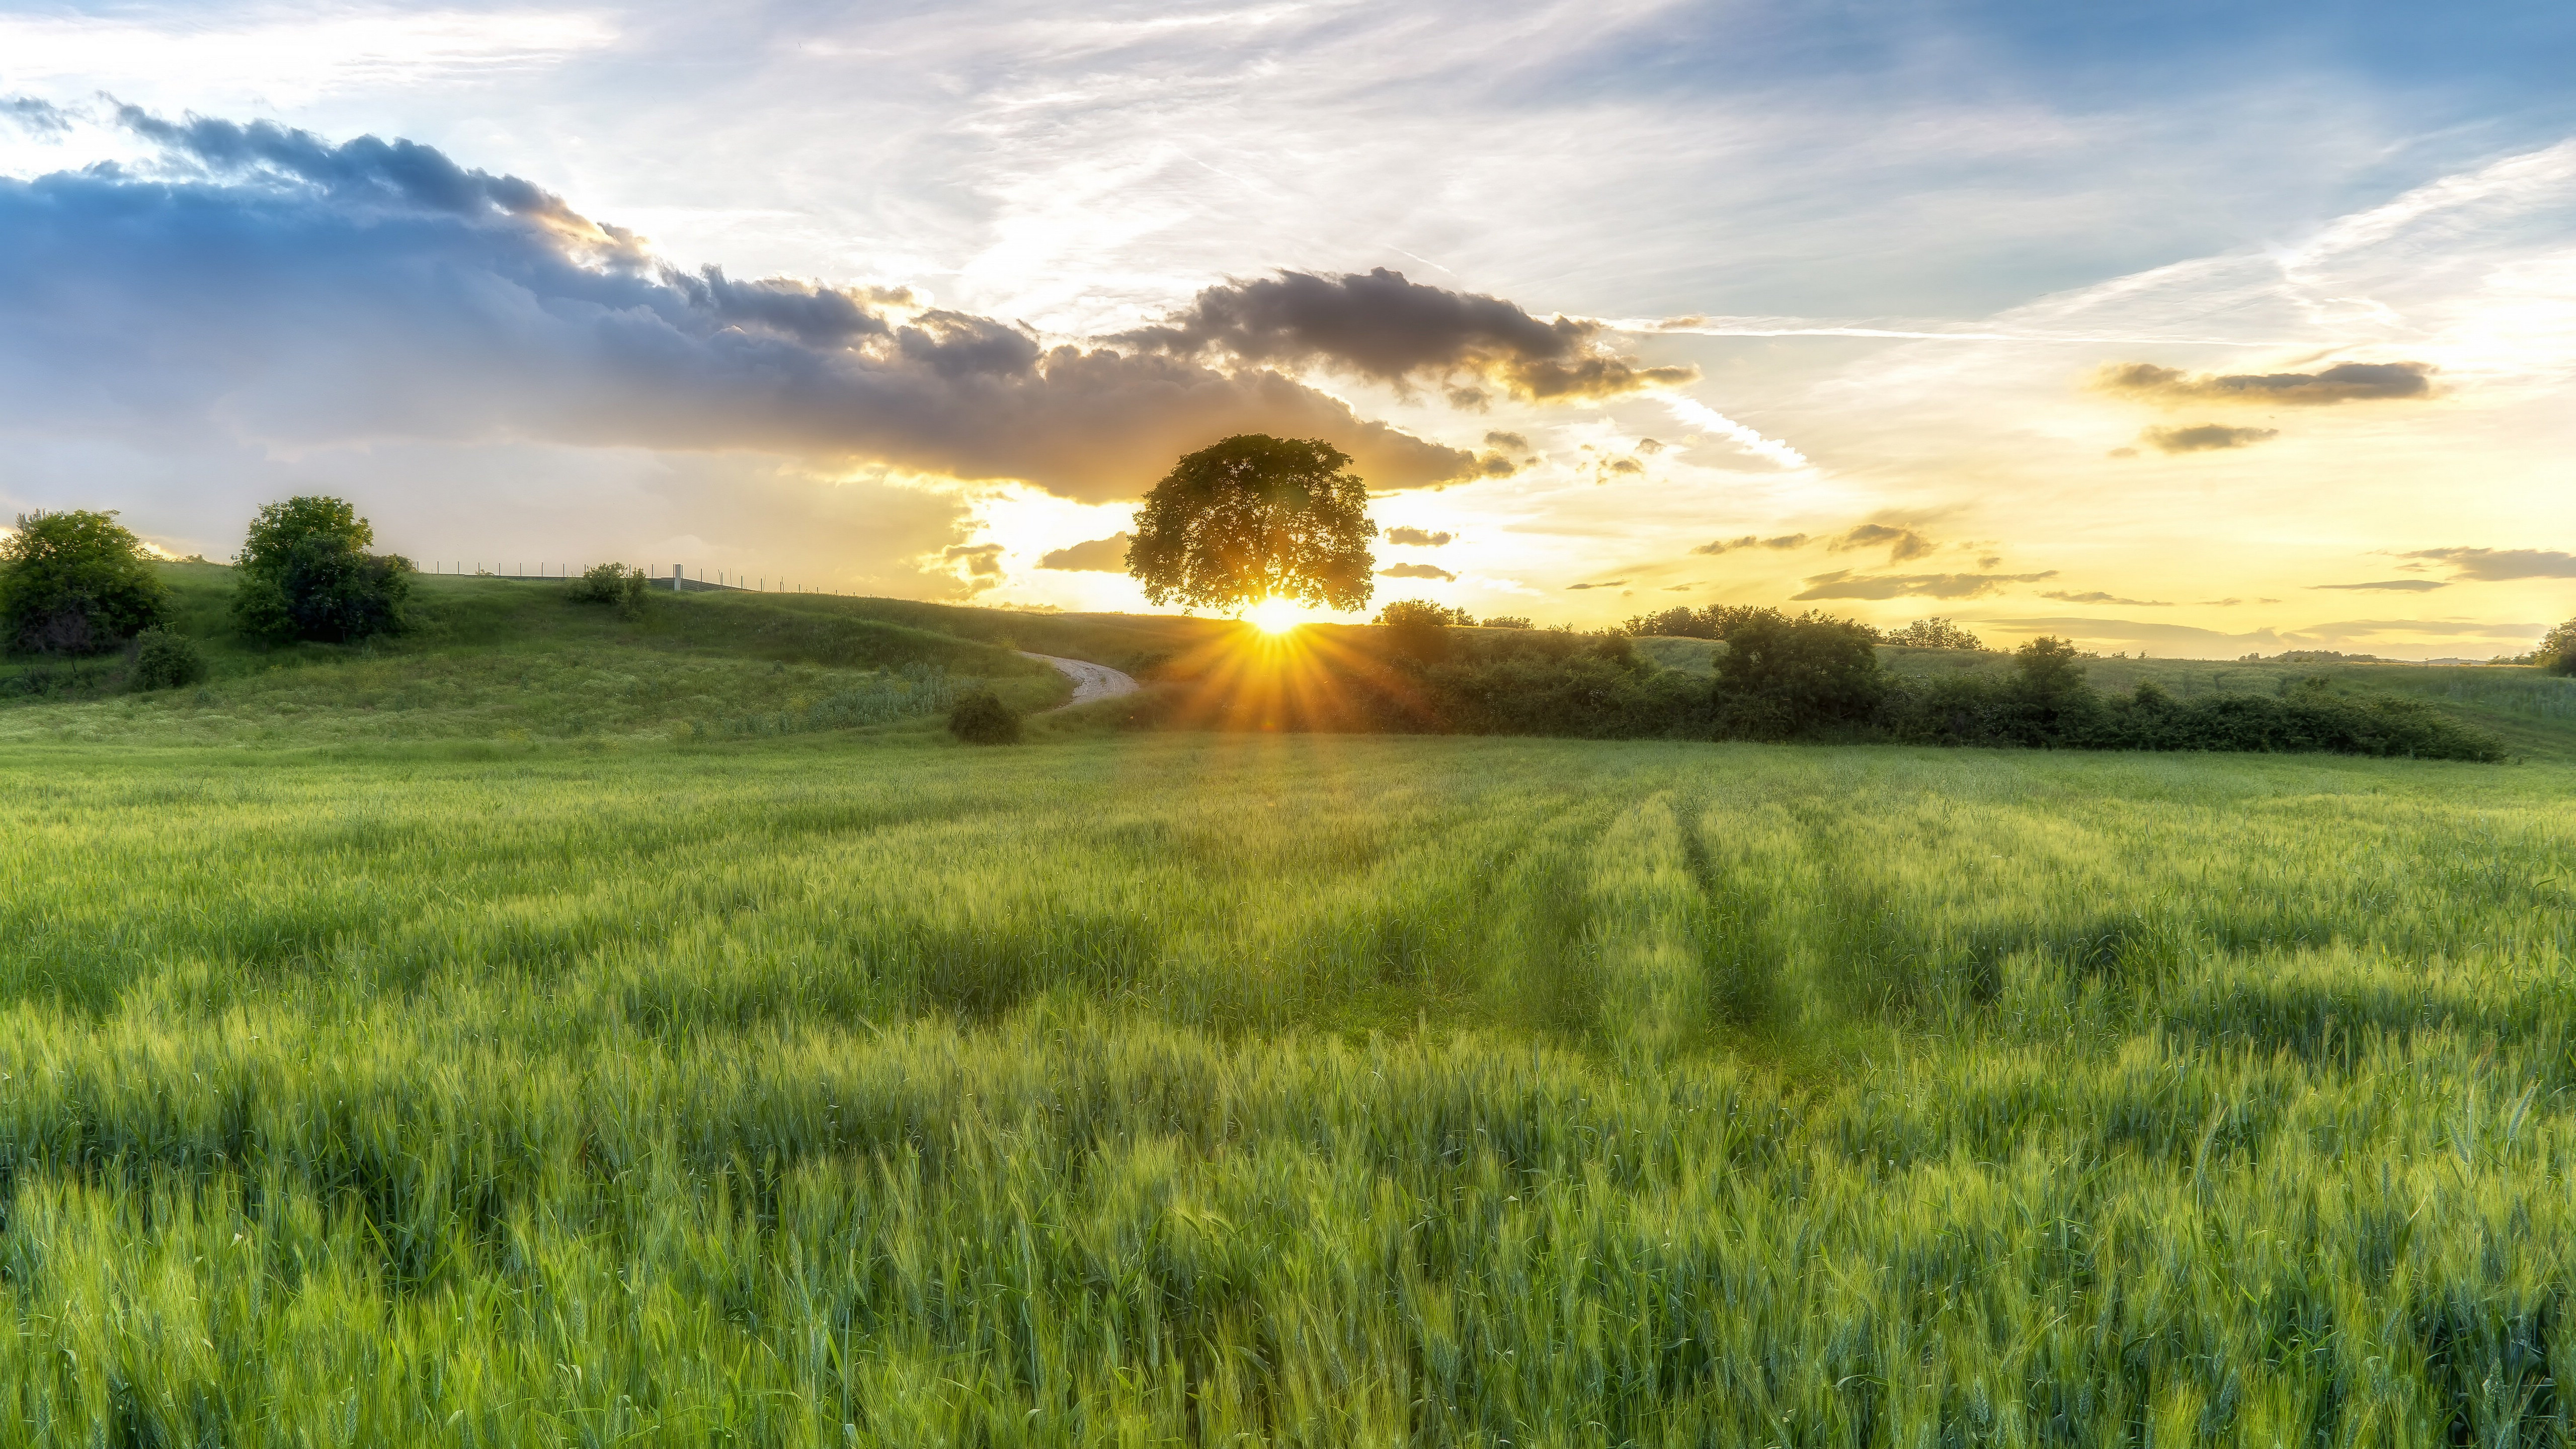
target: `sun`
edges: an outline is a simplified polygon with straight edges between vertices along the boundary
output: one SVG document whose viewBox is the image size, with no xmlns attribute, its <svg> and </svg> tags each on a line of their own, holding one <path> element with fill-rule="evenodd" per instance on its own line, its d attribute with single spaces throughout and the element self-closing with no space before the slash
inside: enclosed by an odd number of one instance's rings
<svg viewBox="0 0 2576 1449">
<path fill-rule="evenodd" d="M 1290 599 L 1271 597 L 1249 609 L 1247 619 L 1265 634 L 1282 635 L 1295 628 L 1301 621 L 1299 607 Z"/>
</svg>

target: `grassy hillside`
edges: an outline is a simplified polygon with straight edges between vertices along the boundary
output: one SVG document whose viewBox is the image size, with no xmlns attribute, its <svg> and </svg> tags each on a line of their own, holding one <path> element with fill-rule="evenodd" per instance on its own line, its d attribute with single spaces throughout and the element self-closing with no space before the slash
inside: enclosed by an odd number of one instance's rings
<svg viewBox="0 0 2576 1449">
<path fill-rule="evenodd" d="M 2565 1434 L 2576 1308 L 2576 907 L 2566 766 L 1342 737 L 1160 736 L 976 752 L 897 733 L 441 760 L 433 750 L 303 753 L 0 745 L 0 1284 L 19 1330 L 0 1337 L 0 1398 L 26 1444 L 2118 1443 L 2534 1443 Z"/>
<path fill-rule="evenodd" d="M 650 596 L 640 617 L 625 620 L 609 607 L 572 602 L 558 583 L 431 575 L 416 579 L 414 631 L 357 647 L 310 644 L 268 649 L 239 640 L 228 624 L 232 570 L 217 565 L 168 565 L 181 631 L 201 641 L 213 675 L 202 688 L 97 698 L 116 660 L 49 670 L 22 660 L 0 667 L 0 739 L 175 744 L 312 744 L 370 740 L 659 737 L 799 728 L 868 718 L 892 706 L 930 698 L 918 689 L 928 675 L 991 682 L 1024 708 L 1054 703 L 1066 693 L 1059 675 L 994 641 L 963 638 L 869 612 L 872 601 L 801 595 L 698 593 Z"/>
</svg>

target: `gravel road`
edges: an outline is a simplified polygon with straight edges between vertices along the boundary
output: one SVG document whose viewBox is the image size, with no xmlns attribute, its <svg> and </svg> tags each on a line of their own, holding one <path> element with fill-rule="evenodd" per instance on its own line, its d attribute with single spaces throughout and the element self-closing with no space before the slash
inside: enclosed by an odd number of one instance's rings
<svg viewBox="0 0 2576 1449">
<path fill-rule="evenodd" d="M 1025 657 L 1048 664 L 1066 676 L 1074 684 L 1074 692 L 1066 707 L 1137 692 L 1139 686 L 1133 678 L 1123 672 L 1091 662 L 1019 651 Z"/>
</svg>

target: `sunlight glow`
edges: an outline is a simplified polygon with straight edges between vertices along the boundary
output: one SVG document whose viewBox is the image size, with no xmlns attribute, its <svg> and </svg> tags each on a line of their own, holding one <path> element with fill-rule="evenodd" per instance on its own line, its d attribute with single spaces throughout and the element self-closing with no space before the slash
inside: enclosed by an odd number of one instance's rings
<svg viewBox="0 0 2576 1449">
<path fill-rule="evenodd" d="M 1303 610 L 1292 600 L 1272 596 L 1248 611 L 1246 618 L 1264 633 L 1274 635 L 1283 634 L 1295 628 L 1302 620 Z"/>
</svg>

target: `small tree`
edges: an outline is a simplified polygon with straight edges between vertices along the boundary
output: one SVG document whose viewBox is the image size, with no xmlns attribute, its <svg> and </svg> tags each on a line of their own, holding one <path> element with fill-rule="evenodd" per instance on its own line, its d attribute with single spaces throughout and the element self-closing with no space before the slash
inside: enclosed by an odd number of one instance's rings
<svg viewBox="0 0 2576 1449">
<path fill-rule="evenodd" d="M 372 528 L 344 499 L 301 496 L 264 506 L 253 521 L 237 565 L 240 577 L 232 606 L 236 625 L 252 637 L 281 642 L 299 639 L 344 642 L 403 630 L 412 566 L 405 557 L 366 553 L 373 541 Z"/>
<path fill-rule="evenodd" d="M 1902 629 L 1885 633 L 1884 642 L 1890 645 L 1915 648 L 1977 651 L 1985 647 L 1977 636 L 1946 618 L 1934 616 L 1913 622 Z"/>
<path fill-rule="evenodd" d="M 1372 524 L 1367 516 L 1365 483 L 1348 469 L 1349 457 L 1319 440 L 1284 440 L 1256 434 L 1232 437 L 1182 458 L 1139 508 L 1127 566 L 1151 602 L 1237 610 L 1277 597 L 1340 610 L 1361 608 L 1372 594 Z"/>
<path fill-rule="evenodd" d="M 81 655 L 103 652 L 168 619 L 169 595 L 135 535 L 117 523 L 115 512 L 72 511 L 18 515 L 14 534 L 0 544 L 0 645 L 36 653 Z"/>
<path fill-rule="evenodd" d="M 2549 673 L 2563 676 L 2576 675 L 2576 619 L 2571 619 L 2546 634 L 2529 656 L 2529 660 Z"/>
<path fill-rule="evenodd" d="M 1733 626 L 1727 638 L 1729 650 L 1719 663 L 1714 700 L 1721 724 L 1733 732 L 1760 739 L 1785 739 L 1817 728 L 1867 719 L 1886 690 L 1875 650 L 1877 632 L 1857 622 L 1812 611 L 1794 620 L 1766 610 Z"/>
<path fill-rule="evenodd" d="M 1528 630 L 1532 628 L 1531 619 L 1526 616 L 1489 616 L 1483 620 L 1483 627 L 1488 629 L 1509 630 Z"/>
</svg>

